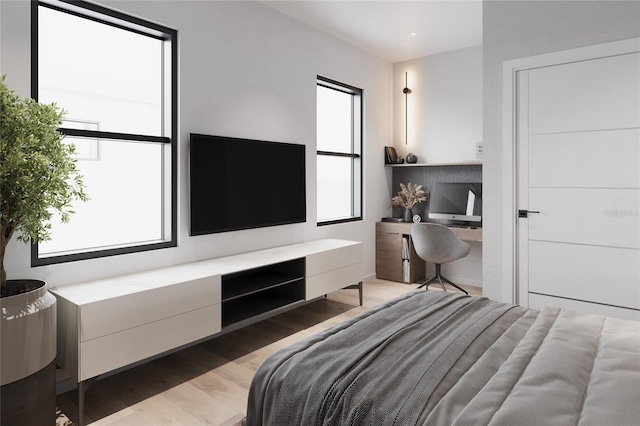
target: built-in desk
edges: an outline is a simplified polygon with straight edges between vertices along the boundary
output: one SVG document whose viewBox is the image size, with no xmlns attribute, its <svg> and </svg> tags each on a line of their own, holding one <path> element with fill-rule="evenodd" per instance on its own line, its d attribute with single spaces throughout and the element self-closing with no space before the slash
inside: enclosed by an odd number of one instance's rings
<svg viewBox="0 0 640 426">
<path fill-rule="evenodd" d="M 483 234 L 482 228 L 466 227 L 452 227 L 448 227 L 453 230 L 460 239 L 466 241 L 482 241 Z"/>
<path fill-rule="evenodd" d="M 377 222 L 376 227 L 376 276 L 380 279 L 410 283 L 423 281 L 425 277 L 425 262 L 416 254 L 410 234 L 411 223 L 403 222 Z M 468 241 L 482 241 L 482 228 L 458 227 L 449 227 L 460 239 Z"/>
</svg>

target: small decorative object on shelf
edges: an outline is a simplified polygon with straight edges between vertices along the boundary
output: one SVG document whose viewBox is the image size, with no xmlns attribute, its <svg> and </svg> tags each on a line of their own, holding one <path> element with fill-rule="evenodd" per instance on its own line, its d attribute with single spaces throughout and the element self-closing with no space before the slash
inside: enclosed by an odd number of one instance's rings
<svg viewBox="0 0 640 426">
<path fill-rule="evenodd" d="M 416 223 L 420 223 L 421 221 L 421 216 L 417 214 L 416 213 L 413 217 L 413 222 Z"/>
<path fill-rule="evenodd" d="M 412 220 L 413 213 L 411 208 L 405 208 L 403 214 L 403 221 L 406 222 L 411 222 Z"/>
<path fill-rule="evenodd" d="M 385 146 L 385 164 L 395 164 L 397 161 L 397 154 L 394 147 L 389 146 Z"/>
<path fill-rule="evenodd" d="M 402 218 L 392 217 L 383 217 L 381 220 L 381 222 L 401 222 L 403 221 Z"/>
<path fill-rule="evenodd" d="M 418 158 L 417 157 L 415 154 L 411 153 L 409 153 L 406 157 L 406 162 L 409 164 L 413 164 L 417 163 Z"/>
<path fill-rule="evenodd" d="M 389 165 L 390 164 L 402 164 L 406 161 L 405 160 L 402 156 L 398 156 L 396 152 L 395 148 L 394 148 L 390 146 L 385 146 L 385 164 Z"/>
<path fill-rule="evenodd" d="M 411 210 L 415 204 L 426 201 L 426 194 L 421 185 L 415 185 L 408 183 L 407 185 L 400 183 L 401 190 L 391 200 L 391 206 L 400 206 L 405 209 L 404 216 L 404 222 L 411 222 L 413 214 Z"/>
</svg>

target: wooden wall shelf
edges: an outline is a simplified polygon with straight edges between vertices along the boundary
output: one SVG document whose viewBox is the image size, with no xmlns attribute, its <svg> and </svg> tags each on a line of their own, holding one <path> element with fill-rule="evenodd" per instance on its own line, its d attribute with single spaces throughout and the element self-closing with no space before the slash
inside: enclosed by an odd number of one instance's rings
<svg viewBox="0 0 640 426">
<path fill-rule="evenodd" d="M 481 160 L 471 160 L 469 161 L 458 162 L 444 163 L 414 163 L 412 164 L 408 163 L 396 164 L 385 164 L 385 167 L 393 167 L 391 168 L 400 167 L 426 167 L 449 166 L 478 166 L 483 164 Z"/>
</svg>

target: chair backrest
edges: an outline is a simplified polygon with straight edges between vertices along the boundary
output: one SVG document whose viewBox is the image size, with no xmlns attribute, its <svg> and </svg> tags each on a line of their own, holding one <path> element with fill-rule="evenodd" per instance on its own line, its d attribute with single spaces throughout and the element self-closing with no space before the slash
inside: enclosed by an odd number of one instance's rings
<svg viewBox="0 0 640 426">
<path fill-rule="evenodd" d="M 470 245 L 459 239 L 455 233 L 447 227 L 442 225 L 430 223 L 419 223 L 411 226 L 411 235 L 416 252 L 420 258 L 430 263 L 439 264 L 447 263 L 462 258 L 469 254 L 470 250 Z"/>
</svg>

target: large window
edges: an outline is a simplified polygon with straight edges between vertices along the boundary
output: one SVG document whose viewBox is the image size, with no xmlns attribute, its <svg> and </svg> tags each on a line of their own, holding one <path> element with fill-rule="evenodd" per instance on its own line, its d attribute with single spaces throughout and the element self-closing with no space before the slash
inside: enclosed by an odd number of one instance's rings
<svg viewBox="0 0 640 426">
<path fill-rule="evenodd" d="M 33 246 L 32 261 L 33 266 L 176 246 L 177 60 L 176 31 L 88 3 L 45 0 L 33 3 L 32 20 L 32 68 L 32 97 L 43 103 L 55 103 L 66 111 L 65 121 L 59 130 L 66 135 L 65 141 L 76 146 L 77 165 L 82 175 L 90 201 L 76 203 L 69 223 L 63 224 L 53 217 L 51 239 Z"/>
<path fill-rule="evenodd" d="M 327 79 L 318 76 L 317 83 L 317 217 L 318 225 L 324 225 L 362 219 L 362 90 Z"/>
</svg>

